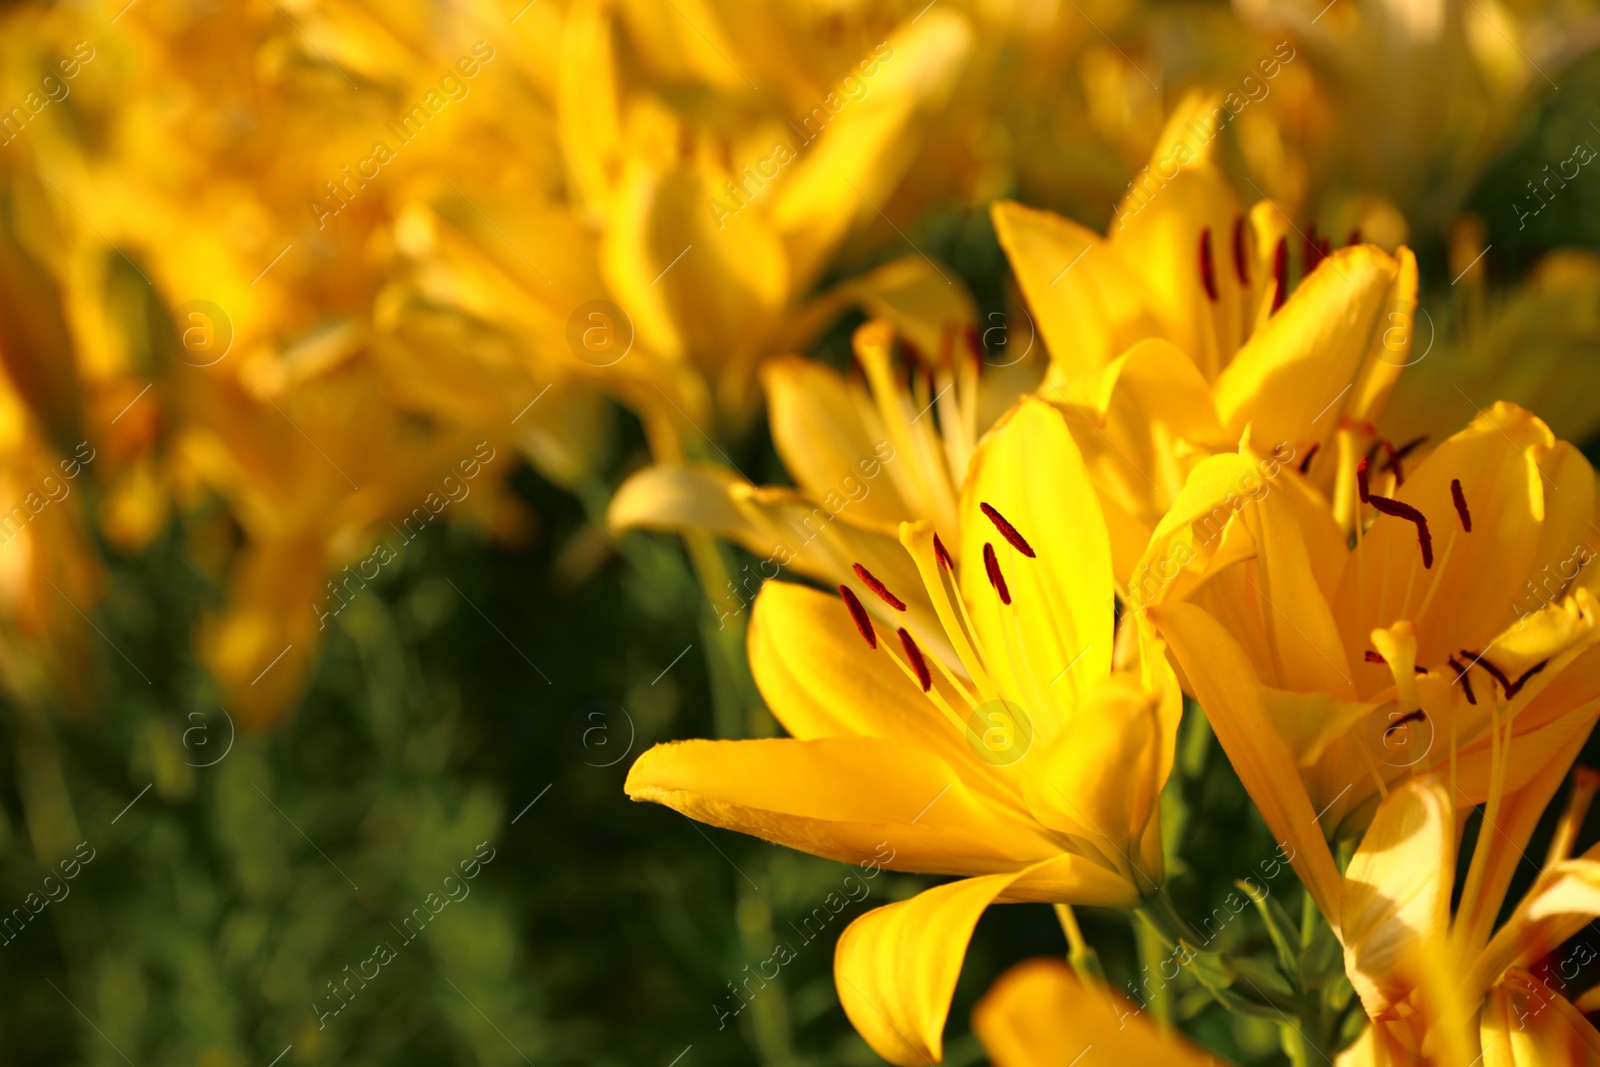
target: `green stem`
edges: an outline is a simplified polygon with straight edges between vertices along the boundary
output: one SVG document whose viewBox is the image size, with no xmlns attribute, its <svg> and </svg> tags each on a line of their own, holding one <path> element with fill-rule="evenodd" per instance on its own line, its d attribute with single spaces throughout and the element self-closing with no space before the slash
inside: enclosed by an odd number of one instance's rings
<svg viewBox="0 0 1600 1067">
<path fill-rule="evenodd" d="M 701 631 L 711 684 L 717 737 L 732 739 L 769 733 L 759 713 L 763 707 L 755 688 L 746 657 L 745 634 L 749 616 L 746 603 L 728 592 L 728 572 L 722 546 L 706 533 L 691 531 L 684 533 L 684 541 L 705 596 L 705 606 L 701 612 Z M 725 600 L 729 602 L 723 609 L 716 606 Z"/>
<path fill-rule="evenodd" d="M 1180 940 L 1187 938 L 1192 942 L 1192 937 L 1186 933 L 1188 926 L 1162 888 L 1147 897 L 1138 908 L 1138 913 L 1160 939 L 1162 946 L 1169 950 L 1175 948 Z"/>
<path fill-rule="evenodd" d="M 1291 1026 L 1283 1026 L 1281 1033 L 1281 1044 L 1293 1067 L 1311 1067 L 1312 1064 L 1325 1059 L 1303 1032 Z"/>
<path fill-rule="evenodd" d="M 1069 944 L 1068 960 L 1085 985 L 1106 987 L 1106 977 L 1097 953 L 1085 940 L 1070 904 L 1056 903 L 1054 909 Z"/>
<path fill-rule="evenodd" d="M 1164 1024 L 1172 1024 L 1174 999 L 1168 983 L 1162 976 L 1161 967 L 1170 957 L 1171 946 L 1142 907 L 1139 913 L 1143 921 L 1136 923 L 1134 928 L 1142 978 L 1137 982 L 1139 997 L 1158 1020 Z"/>
</svg>

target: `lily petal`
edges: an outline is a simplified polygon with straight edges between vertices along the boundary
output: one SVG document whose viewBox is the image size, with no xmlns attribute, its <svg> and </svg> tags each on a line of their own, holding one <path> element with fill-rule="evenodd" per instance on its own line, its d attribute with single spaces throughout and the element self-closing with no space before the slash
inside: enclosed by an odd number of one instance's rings
<svg viewBox="0 0 1600 1067">
<path fill-rule="evenodd" d="M 786 357 L 769 362 L 762 368 L 774 445 L 797 486 L 819 502 L 829 495 L 854 497 L 859 489 L 862 497 L 851 502 L 861 516 L 891 528 L 913 512 L 889 478 L 878 479 L 884 454 L 890 454 L 888 433 L 864 392 L 828 366 L 802 357 Z"/>
<path fill-rule="evenodd" d="M 1528 972 L 1516 972 L 1492 990 L 1482 1011 L 1480 1030 L 1484 1067 L 1544 1067 L 1551 1064 L 1600 1065 L 1600 1033 L 1572 1003 Z"/>
<path fill-rule="evenodd" d="M 1176 1067 L 1203 1067 L 1219 1062 L 1178 1035 L 1166 1033 L 1136 1007 L 1110 991 L 1083 984 L 1064 961 L 1053 959 L 1030 959 L 1003 973 L 973 1010 L 972 1025 L 994 1067 L 1055 1067 L 1081 1061 L 1088 1067 L 1104 1064 L 1161 1064 Z"/>
<path fill-rule="evenodd" d="M 1104 870 L 1069 854 L 1020 871 L 972 878 L 928 889 L 909 900 L 881 907 L 857 918 L 841 935 L 835 955 L 835 979 L 842 1005 L 855 1028 L 876 1052 L 890 1062 L 905 1067 L 939 1062 L 942 1058 L 942 1033 L 967 946 L 979 917 L 989 905 L 1008 896 L 1035 898 L 1039 888 L 1029 883 L 1049 883 L 1061 888 L 1073 880 L 1071 872 L 1083 871 L 1088 879 L 1082 891 L 1067 896 L 1080 902 L 1104 893 Z M 1138 896 L 1125 890 L 1118 906 L 1129 906 Z"/>
<path fill-rule="evenodd" d="M 885 841 L 897 851 L 894 859 L 884 865 L 897 870 L 963 875 L 1010 871 L 1058 853 L 1059 849 L 1028 823 L 968 788 L 946 763 L 905 743 L 871 738 L 832 738 L 809 741 L 774 739 L 731 741 L 692 740 L 653 746 L 631 768 L 624 788 L 633 800 L 661 803 L 694 819 L 841 862 L 860 862 Z M 893 777 L 881 772 L 892 764 Z"/>
<path fill-rule="evenodd" d="M 1512 917 L 1491 939 L 1473 973 L 1474 981 L 1485 984 L 1498 983 L 1510 968 L 1532 966 L 1600 915 L 1600 860 L 1585 858 L 1561 862 L 1554 866 L 1516 910 Z"/>
<path fill-rule="evenodd" d="M 903 741 L 935 754 L 955 767 L 975 763 L 965 735 L 939 713 L 918 685 L 897 668 L 884 651 L 869 648 L 854 629 L 839 598 L 798 584 L 771 581 L 758 594 L 748 638 L 750 667 L 761 693 L 775 717 L 797 739 L 868 737 Z M 934 682 L 953 708 L 965 706 L 940 673 L 933 674 Z"/>
<path fill-rule="evenodd" d="M 1420 953 L 1445 936 L 1449 926 L 1455 863 L 1455 813 L 1443 783 L 1426 777 L 1406 784 L 1383 801 L 1346 871 L 1340 912 L 1346 971 L 1370 1017 L 1381 1017 L 1419 982 Z"/>
<path fill-rule="evenodd" d="M 1328 437 L 1339 421 L 1341 404 L 1353 407 L 1355 390 L 1351 387 L 1366 366 L 1378 321 L 1402 264 L 1375 246 L 1359 246 L 1336 251 L 1303 281 L 1280 310 L 1243 347 L 1216 382 L 1217 412 L 1231 433 L 1238 434 L 1250 423 L 1257 441 L 1302 443 L 1307 426 L 1327 427 Z"/>
<path fill-rule="evenodd" d="M 1150 609 L 1151 620 L 1166 639 L 1226 753 L 1277 840 L 1293 847 L 1292 865 L 1335 932 L 1340 928 L 1340 877 L 1291 752 L 1262 705 L 1261 684 L 1244 653 L 1223 628 L 1203 610 L 1191 604 L 1176 603 Z"/>
<path fill-rule="evenodd" d="M 1022 702 L 1029 715 L 1047 733 L 1061 725 L 1060 709 L 1072 707 L 1087 691 L 1090 681 L 1108 675 L 1112 658 L 1113 590 L 1110 544 L 1093 486 L 1061 412 L 1031 396 L 1023 401 L 978 445 L 962 493 L 962 549 L 961 588 L 982 644 L 994 661 L 989 665 L 1007 694 Z M 991 586 L 983 565 L 985 546 L 990 544 L 1013 601 L 1008 606 Z M 985 507 L 997 512 L 1035 551 L 1034 559 L 1013 548 Z"/>
<path fill-rule="evenodd" d="M 1166 694 L 1148 691 L 1128 674 L 1114 674 L 1089 690 L 1063 731 L 1024 764 L 1023 792 L 1030 809 L 1041 823 L 1082 838 L 1120 868 L 1147 893 L 1156 890 L 1165 878 L 1163 869 L 1145 870 L 1139 861 L 1138 848 L 1147 826 L 1155 816 L 1163 782 L 1163 754 L 1170 749 L 1176 738 L 1163 735 L 1166 724 L 1158 711 L 1164 697 L 1178 699 L 1175 683 Z"/>
<path fill-rule="evenodd" d="M 997 235 L 1012 265 L 1018 283 L 1052 359 L 1052 376 L 1062 381 L 1095 371 L 1138 339 L 1158 333 L 1154 319 L 1145 308 L 1141 278 L 1110 251 L 1110 244 L 1091 230 L 1051 212 L 1033 209 L 1010 201 L 996 201 L 990 209 Z M 1076 270 L 1082 260 L 1091 260 L 1090 269 Z"/>
</svg>

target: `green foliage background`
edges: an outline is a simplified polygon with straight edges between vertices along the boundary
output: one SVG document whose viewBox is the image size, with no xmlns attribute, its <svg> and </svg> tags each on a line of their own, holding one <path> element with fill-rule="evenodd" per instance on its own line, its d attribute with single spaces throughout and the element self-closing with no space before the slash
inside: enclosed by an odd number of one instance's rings
<svg viewBox="0 0 1600 1067">
<path fill-rule="evenodd" d="M 608 549 L 598 523 L 602 486 L 582 501 L 521 470 L 515 484 L 544 524 L 532 547 L 513 553 L 461 528 L 432 530 L 333 624 L 305 703 L 274 733 L 229 741 L 211 684 L 187 652 L 193 625 L 217 592 L 191 563 L 190 543 L 212 516 L 191 515 L 135 559 L 107 552 L 113 587 L 96 619 L 103 701 L 88 720 L 40 717 L 6 706 L 0 736 L 0 909 L 18 908 L 80 840 L 95 850 L 62 898 L 0 947 L 0 1061 L 16 1065 L 520 1064 L 787 1065 L 876 1063 L 845 1021 L 832 988 L 832 943 L 848 921 L 871 906 L 912 895 L 925 880 L 886 873 L 809 943 L 794 931 L 852 869 L 695 824 L 664 808 L 630 804 L 621 788 L 631 758 L 658 740 L 776 729 L 759 707 L 743 706 L 743 722 L 716 722 L 713 689 L 736 709 L 749 684 L 674 538 L 635 535 Z M 1599 143 L 1600 64 L 1578 70 L 1472 200 L 1489 225 L 1494 272 L 1513 279 L 1545 249 L 1576 244 L 1600 249 L 1600 177 L 1585 173 L 1532 224 L 1520 230 L 1508 203 L 1545 162 L 1566 157 L 1575 138 Z M 1186 916 L 1203 916 L 1275 849 L 1200 719 L 1190 714 L 1174 794 L 1188 809 L 1170 892 Z M 976 996 L 1012 961 L 1066 948 L 1049 908 L 993 908 L 980 924 L 952 1013 L 948 1063 L 982 1061 L 964 1021 Z M 1001 305 L 1005 268 L 983 214 L 932 218 L 912 239 L 956 267 L 991 308 Z M 1273 1024 L 1236 1026 L 1191 990 L 1177 992 L 1190 1031 L 1242 1062 L 1280 1063 Z M 449 905 L 410 943 L 394 928 L 483 842 L 494 851 L 464 899 Z M 1083 922 L 1118 987 L 1136 978 L 1140 966 L 1126 919 L 1087 911 Z M 733 983 L 785 941 L 798 957 L 735 1018 L 718 1021 Z M 313 1004 L 382 942 L 398 956 L 320 1027 Z M 752 439 L 736 457 L 758 479 L 783 480 L 769 442 Z M 1248 912 L 1221 934 L 1223 947 L 1247 951 L 1262 944 L 1261 924 Z M 637 428 L 608 473 L 612 484 L 643 455 Z M 1271 886 L 1293 915 L 1300 897 L 1287 872 Z M 1421 248 L 1425 271 L 1438 280 L 1443 250 Z M 838 356 L 843 331 L 821 347 Z"/>
</svg>

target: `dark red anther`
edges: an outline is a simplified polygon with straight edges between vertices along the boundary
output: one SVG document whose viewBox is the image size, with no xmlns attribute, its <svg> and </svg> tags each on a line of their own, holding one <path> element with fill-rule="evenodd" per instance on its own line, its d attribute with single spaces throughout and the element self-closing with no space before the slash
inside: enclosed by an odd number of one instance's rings
<svg viewBox="0 0 1600 1067">
<path fill-rule="evenodd" d="M 939 351 L 939 366 L 948 369 L 954 366 L 953 360 L 956 336 L 956 332 L 951 324 L 947 324 L 940 330 Z M 930 373 L 929 382 L 931 388 L 932 378 Z"/>
<path fill-rule="evenodd" d="M 909 374 L 914 377 L 916 368 L 926 366 L 927 361 L 919 346 L 907 338 L 900 338 L 900 343 L 911 367 Z"/>
<path fill-rule="evenodd" d="M 869 616 L 861 602 L 847 585 L 841 584 L 838 588 L 856 627 L 868 646 L 873 649 L 877 649 L 877 638 Z"/>
<path fill-rule="evenodd" d="M 1241 286 L 1248 287 L 1250 283 L 1248 236 L 1245 217 L 1241 214 L 1235 218 L 1233 230 L 1233 257 L 1236 274 Z"/>
<path fill-rule="evenodd" d="M 1371 499 L 1369 484 L 1369 460 L 1365 456 L 1357 463 L 1356 476 L 1360 502 L 1369 503 Z"/>
<path fill-rule="evenodd" d="M 997 592 L 1003 604 L 1011 605 L 1011 597 L 997 558 L 991 543 L 986 542 L 983 551 L 984 562 L 988 579 Z"/>
<path fill-rule="evenodd" d="M 996 527 L 1003 537 L 1018 551 L 1028 558 L 1036 558 L 1036 554 L 1029 544 L 1008 520 L 1003 517 L 994 507 L 986 502 L 981 502 L 980 507 L 983 512 Z"/>
<path fill-rule="evenodd" d="M 1273 267 L 1275 286 L 1272 308 L 1272 313 L 1276 313 L 1286 302 L 1289 277 L 1289 263 L 1287 241 L 1286 237 L 1281 237 L 1274 250 Z"/>
<path fill-rule="evenodd" d="M 1460 479 L 1453 479 L 1451 483 L 1451 490 L 1453 502 L 1464 531 L 1470 533 L 1472 529 L 1471 517 L 1461 484 Z"/>
<path fill-rule="evenodd" d="M 1323 236 L 1318 242 L 1319 262 L 1328 258 L 1331 253 L 1331 242 L 1329 238 Z"/>
<path fill-rule="evenodd" d="M 1387 438 L 1379 438 L 1374 445 L 1374 449 L 1381 447 L 1387 457 L 1387 461 L 1383 469 L 1391 472 L 1395 475 L 1395 488 L 1399 488 L 1403 484 L 1404 478 L 1404 471 L 1402 465 L 1403 458 Z"/>
<path fill-rule="evenodd" d="M 976 323 L 968 323 L 965 328 L 965 337 L 969 352 L 975 360 L 981 360 L 985 354 L 980 333 Z"/>
<path fill-rule="evenodd" d="M 1426 714 L 1420 709 L 1416 709 L 1395 720 L 1385 729 L 1384 736 L 1386 737 L 1394 731 L 1403 727 L 1412 721 L 1426 721 Z"/>
<path fill-rule="evenodd" d="M 1417 437 L 1395 449 L 1392 454 L 1394 461 L 1403 460 L 1422 445 L 1427 440 L 1429 435 L 1424 434 Z"/>
<path fill-rule="evenodd" d="M 933 543 L 937 562 L 947 571 L 953 574 L 954 568 L 953 560 L 936 532 L 933 538 Z"/>
<path fill-rule="evenodd" d="M 906 605 L 901 599 L 896 596 L 877 578 L 859 563 L 855 563 L 852 568 L 856 574 L 869 589 L 897 611 L 906 611 Z"/>
<path fill-rule="evenodd" d="M 1211 230 L 1207 227 L 1200 232 L 1198 251 L 1201 279 L 1209 299 L 1214 303 L 1218 301 L 1219 297 L 1213 254 Z"/>
<path fill-rule="evenodd" d="M 1480 654 L 1463 648 L 1459 653 L 1476 664 L 1481 666 L 1497 680 L 1505 690 L 1509 691 L 1512 683 L 1508 676 L 1499 668 Z"/>
<path fill-rule="evenodd" d="M 1317 237 L 1316 228 L 1313 224 L 1309 231 L 1304 237 L 1304 248 L 1303 252 L 1304 264 L 1304 273 L 1308 276 L 1319 266 L 1324 256 L 1322 246 Z"/>
<path fill-rule="evenodd" d="M 1354 246 L 1362 243 L 1362 230 L 1357 226 L 1350 231 L 1347 245 Z"/>
<path fill-rule="evenodd" d="M 1470 682 L 1469 669 L 1461 664 L 1453 655 L 1447 661 L 1450 667 L 1456 671 L 1457 679 L 1462 685 L 1469 704 L 1476 705 L 1476 698 Z"/>
<path fill-rule="evenodd" d="M 1431 537 L 1425 516 L 1415 507 L 1390 498 L 1369 494 L 1367 501 L 1380 513 L 1410 521 L 1417 527 L 1417 534 L 1423 561 L 1425 568 L 1431 568 L 1434 558 Z"/>
<path fill-rule="evenodd" d="M 1480 665 L 1500 683 L 1507 699 L 1513 699 L 1529 680 L 1545 668 L 1549 661 L 1544 660 L 1530 668 L 1513 682 L 1501 669 L 1485 658 L 1464 648 L 1460 654 L 1468 657 Z"/>
<path fill-rule="evenodd" d="M 1546 667 L 1549 660 L 1544 660 L 1530 668 L 1519 677 L 1507 691 L 1507 698 L 1509 699 L 1515 696 L 1528 681 Z"/>
<path fill-rule="evenodd" d="M 1298 468 L 1301 474 L 1307 473 L 1314 457 L 1320 449 L 1320 443 L 1314 443 L 1308 450 Z"/>
<path fill-rule="evenodd" d="M 1366 650 L 1364 654 L 1364 660 L 1369 663 L 1386 665 L 1387 661 L 1379 652 L 1372 650 Z"/>
<path fill-rule="evenodd" d="M 919 648 L 907 630 L 902 627 L 897 631 L 903 648 L 910 663 L 919 680 L 923 691 L 927 692 L 931 689 L 932 681 L 930 670 Z"/>
</svg>

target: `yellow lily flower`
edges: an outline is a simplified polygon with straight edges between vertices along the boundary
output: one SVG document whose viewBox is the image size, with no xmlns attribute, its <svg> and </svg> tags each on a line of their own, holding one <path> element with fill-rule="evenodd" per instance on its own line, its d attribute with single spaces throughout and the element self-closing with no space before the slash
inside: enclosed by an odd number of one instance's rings
<svg viewBox="0 0 1600 1067">
<path fill-rule="evenodd" d="M 1537 879 L 1503 926 L 1485 944 L 1473 929 L 1478 916 L 1494 917 L 1501 910 L 1506 883 L 1484 891 L 1479 875 L 1510 854 L 1512 865 L 1521 859 L 1533 821 L 1495 821 L 1495 797 L 1478 841 L 1461 908 L 1452 920 L 1450 905 L 1461 822 L 1447 784 L 1435 775 L 1414 779 L 1382 802 L 1346 873 L 1342 902 L 1346 968 L 1372 1021 L 1366 1036 L 1340 1063 L 1386 1065 L 1486 1063 L 1495 1067 L 1600 1063 L 1600 1035 L 1562 991 L 1568 982 L 1541 960 L 1600 914 L 1600 850 L 1570 860 L 1566 854 L 1597 787 L 1594 773 L 1582 770 L 1553 847 Z M 1535 818 L 1555 787 L 1540 785 L 1524 797 L 1504 799 L 1508 808 L 1532 799 Z M 1571 751 L 1548 768 L 1549 781 L 1558 783 Z"/>
<path fill-rule="evenodd" d="M 772 361 L 763 369 L 773 441 L 797 488 L 756 487 L 735 472 L 715 465 L 656 465 L 634 475 L 617 490 L 607 516 L 612 529 L 707 530 L 740 544 L 761 559 L 752 572 L 748 565 L 729 598 L 723 590 L 708 590 L 723 617 L 739 614 L 760 583 L 787 569 L 834 584 L 846 583 L 882 620 L 909 627 L 920 641 L 955 662 L 938 617 L 899 541 L 900 523 L 926 521 L 941 529 L 956 529 L 960 494 L 978 438 L 1022 392 L 1018 374 L 985 369 L 969 300 L 950 301 L 934 277 L 916 261 L 904 259 L 857 281 L 854 290 L 869 309 L 894 319 L 876 319 L 857 329 L 852 342 L 862 375 L 848 378 L 821 363 L 795 356 Z M 906 618 L 872 593 L 857 565 L 895 588 L 908 589 Z M 895 367 L 896 322 L 902 326 L 909 374 Z M 907 295 L 931 297 L 925 310 Z M 963 546 L 953 542 L 949 549 L 958 560 Z"/>
<path fill-rule="evenodd" d="M 28 286 L 1 286 L 0 350 L 39 419 L 60 439 L 78 423 L 93 428 L 94 477 L 106 489 L 98 526 L 114 544 L 136 549 L 166 523 L 170 497 L 188 504 L 208 488 L 225 497 L 245 537 L 217 569 L 227 587 L 222 606 L 196 636 L 232 713 L 251 726 L 267 726 L 287 710 L 309 675 L 327 618 L 373 577 L 372 540 L 426 524 L 469 464 L 512 437 L 569 484 L 582 474 L 594 400 L 537 368 L 519 375 L 499 361 L 493 388 L 482 385 L 483 365 L 505 355 L 479 333 L 463 344 L 464 318 L 456 307 L 406 300 L 417 239 L 407 209 L 450 175 L 482 168 L 486 159 L 464 147 L 498 117 L 490 87 L 517 81 L 479 31 L 509 21 L 495 6 L 470 0 L 442 24 L 428 2 L 388 4 L 378 19 L 367 5 L 330 0 L 294 13 L 236 5 L 205 20 L 130 8 L 113 33 L 72 34 L 64 12 L 14 14 L 50 27 L 0 35 L 8 48 L 38 51 L 28 70 L 63 59 L 64 98 L 49 107 L 76 109 L 81 121 L 32 123 L 0 164 L 6 212 L 0 270 L 28 278 Z M 511 470 L 503 459 L 458 510 L 491 514 L 498 492 L 483 490 Z M 536 416 L 511 424 L 546 385 L 554 392 Z M 10 238 L 12 209 L 31 222 L 24 241 Z M 559 421 L 570 433 L 558 450 L 544 430 Z M 27 309 L 29 337 L 15 333 L 13 307 Z M 89 600 L 57 577 L 74 601 L 89 611 Z"/>
<path fill-rule="evenodd" d="M 1082 981 L 1064 961 L 1040 957 L 1017 964 L 1001 975 L 973 1010 L 972 1025 L 994 1067 L 1051 1067 L 1081 1063 L 1086 1067 L 1119 1064 L 1161 1064 L 1176 1067 L 1206 1067 L 1224 1062 L 1142 1016 L 1143 1011 L 1105 987 Z"/>
<path fill-rule="evenodd" d="M 1465 805 L 1517 794 L 1544 773 L 1552 752 L 1574 750 L 1600 713 L 1600 635 L 1596 634 L 1597 605 L 1579 566 L 1593 555 L 1594 474 L 1582 456 L 1529 413 L 1501 403 L 1442 444 L 1412 471 L 1371 472 L 1363 462 L 1347 491 L 1363 516 L 1352 548 L 1320 495 L 1290 468 L 1265 481 L 1246 456 L 1213 457 L 1200 465 L 1154 539 L 1135 582 L 1151 592 L 1148 611 L 1270 827 L 1297 847 L 1296 870 L 1336 931 L 1341 920 L 1338 875 L 1324 837 L 1359 833 L 1388 789 L 1407 776 L 1430 771 L 1442 774 Z"/>
<path fill-rule="evenodd" d="M 1198 461 L 1235 447 L 1248 426 L 1257 440 L 1283 444 L 1280 459 L 1295 458 L 1324 487 L 1345 476 L 1376 437 L 1372 423 L 1409 356 L 1417 287 L 1415 258 L 1403 247 L 1395 256 L 1368 244 L 1331 251 L 1324 241 L 1312 246 L 1281 205 L 1263 199 L 1247 207 L 1212 158 L 1223 110 L 1216 99 L 1193 94 L 1172 114 L 1150 161 L 1118 207 L 1107 237 L 1053 214 L 1002 201 L 993 207 L 995 227 L 1052 363 L 1042 393 L 1073 416 L 1074 434 L 1102 493 L 1120 576 L 1127 575 Z"/>
<path fill-rule="evenodd" d="M 1414 259 L 1367 246 L 1331 253 L 1289 294 L 1289 221 L 1276 206 L 1262 201 L 1247 216 L 1198 135 L 1212 115 L 1197 96 L 1175 114 L 1161 143 L 1182 149 L 1160 153 L 1152 167 L 1188 159 L 1174 177 L 1130 196 L 1109 239 L 1057 216 L 1007 203 L 995 207 L 995 223 L 1052 359 L 1043 395 L 1070 413 L 1073 433 L 1102 494 L 1119 580 L 1131 573 L 1155 526 L 1200 458 L 1234 447 L 1248 424 L 1324 481 L 1351 469 L 1372 438 L 1371 420 L 1407 356 L 1410 334 L 1390 320 L 1409 321 L 1417 286 Z M 922 518 L 948 523 L 973 440 L 1026 380 L 1022 366 L 970 379 L 968 360 L 952 358 L 952 348 L 981 351 L 959 331 L 973 320 L 969 302 L 952 307 L 936 274 L 909 259 L 854 282 L 845 293 L 902 327 L 916 352 L 938 354 L 925 381 L 913 373 L 909 388 L 890 371 L 887 326 L 863 327 L 854 342 L 868 387 L 849 385 L 829 369 L 786 358 L 765 373 L 775 443 L 800 491 L 759 489 L 720 467 L 655 467 L 636 475 L 619 490 L 608 517 L 613 528 L 708 529 L 765 557 L 768 577 L 784 566 L 865 592 L 850 572 L 853 561 L 872 569 L 904 567 L 892 539 L 897 521 Z M 919 600 L 914 619 L 930 618 Z"/>
<path fill-rule="evenodd" d="M 898 1065 L 939 1059 L 941 1034 L 967 941 L 981 912 L 995 901 L 1057 901 L 1129 907 L 1157 888 L 1163 877 L 1157 798 L 1170 769 L 1181 696 L 1158 649 L 1142 658 L 1142 673 L 1114 669 L 1110 544 L 1083 464 L 1060 412 L 1031 397 L 1024 400 L 974 449 L 950 540 L 961 547 L 959 564 L 929 521 L 901 524 L 899 536 L 956 654 L 951 660 L 925 652 L 907 628 L 880 633 L 855 594 L 842 587 L 843 600 L 788 583 L 769 582 L 758 596 L 750 636 L 750 662 L 757 685 L 790 738 L 746 741 L 688 741 L 654 747 L 636 761 L 625 785 L 631 798 L 664 803 L 696 819 L 831 858 L 856 862 L 889 848 L 892 869 L 962 876 L 960 880 L 862 915 L 840 937 L 835 973 L 845 1012 L 875 1050 Z M 900 591 L 874 579 L 875 597 L 899 601 Z"/>
<path fill-rule="evenodd" d="M 603 286 L 588 297 L 614 302 L 608 314 L 635 342 L 624 359 L 576 359 L 626 388 L 626 398 L 660 427 L 653 443 L 660 458 L 677 458 L 674 434 L 718 433 L 718 422 L 737 428 L 749 419 L 753 371 L 769 355 L 797 347 L 822 323 L 802 302 L 859 220 L 873 219 L 909 163 L 925 122 L 950 92 L 972 45 L 972 29 L 962 16 L 940 8 L 908 16 L 854 55 L 830 55 L 824 84 L 784 85 L 792 100 L 768 94 L 728 56 L 762 54 L 739 46 L 736 31 L 764 35 L 743 13 L 698 3 L 690 15 L 671 4 L 583 0 L 568 7 L 563 33 L 556 110 L 560 140 L 579 219 L 594 229 L 594 258 Z M 569 303 L 555 305 L 563 323 L 575 310 Z M 683 92 L 680 82 L 705 87 L 703 96 Z M 535 299 L 550 300 L 549 285 L 532 288 Z"/>
</svg>

